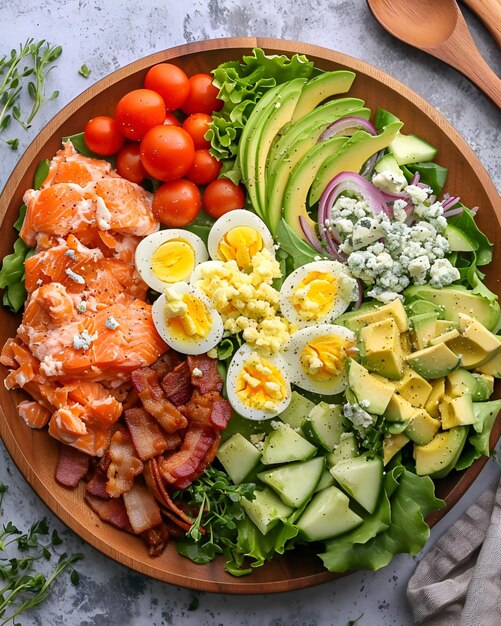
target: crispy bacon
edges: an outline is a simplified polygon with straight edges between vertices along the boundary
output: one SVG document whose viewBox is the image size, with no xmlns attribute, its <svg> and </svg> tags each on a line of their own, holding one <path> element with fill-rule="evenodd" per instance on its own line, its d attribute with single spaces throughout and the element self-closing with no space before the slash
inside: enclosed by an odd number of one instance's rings
<svg viewBox="0 0 501 626">
<path fill-rule="evenodd" d="M 215 434 L 215 438 L 212 444 L 209 448 L 195 471 L 190 477 L 177 479 L 175 486 L 179 489 L 185 489 L 195 480 L 201 476 L 205 470 L 213 461 L 216 455 L 221 439 L 221 434 L 217 431 Z"/>
<path fill-rule="evenodd" d="M 209 357 L 205 354 L 187 356 L 186 360 L 191 374 L 191 384 L 200 391 L 201 395 L 213 391 L 221 392 L 223 385 L 223 381 L 217 369 L 217 360 Z"/>
<path fill-rule="evenodd" d="M 118 528 L 132 533 L 132 528 L 130 524 L 125 505 L 122 498 L 114 498 L 107 500 L 87 494 L 85 498 L 86 501 L 92 509 L 100 518 L 100 519 L 113 525 Z"/>
<path fill-rule="evenodd" d="M 185 404 L 190 400 L 193 390 L 191 382 L 191 371 L 186 361 L 183 361 L 170 372 L 165 375 L 161 381 L 161 385 L 170 401 L 177 407 Z"/>
<path fill-rule="evenodd" d="M 149 553 L 151 557 L 159 556 L 165 549 L 168 543 L 170 536 L 169 530 L 166 524 L 163 521 L 159 526 L 150 529 L 141 534 L 142 538 L 149 548 Z"/>
<path fill-rule="evenodd" d="M 133 408 L 125 411 L 125 419 L 133 442 L 139 456 L 142 461 L 146 461 L 164 452 L 167 448 L 167 443 L 164 438 L 157 423 L 153 417 L 142 408 Z"/>
<path fill-rule="evenodd" d="M 86 487 L 86 493 L 90 495 L 105 499 L 109 499 L 111 497 L 106 490 L 107 480 L 108 480 L 106 472 L 104 471 L 98 466 L 93 474 L 89 480 Z"/>
<path fill-rule="evenodd" d="M 133 372 L 131 376 L 132 382 L 137 392 L 146 411 L 153 416 L 167 433 L 173 433 L 181 429 L 186 427 L 187 423 L 186 419 L 168 399 L 159 383 L 157 373 L 152 369 L 148 367 L 143 367 Z"/>
<path fill-rule="evenodd" d="M 183 510 L 176 505 L 166 490 L 161 477 L 156 459 L 151 459 L 146 465 L 143 473 L 146 483 L 162 507 L 164 507 L 172 512 L 177 518 L 173 518 L 174 523 L 179 518 L 177 521 L 182 520 L 190 526 L 192 525 L 193 521 L 191 517 Z"/>
<path fill-rule="evenodd" d="M 189 403 L 182 407 L 180 407 L 180 411 L 186 416 L 190 424 L 201 424 L 211 426 L 220 430 L 225 428 L 229 419 L 231 418 L 232 411 L 231 406 L 228 401 L 224 400 L 217 391 L 212 391 L 202 394 L 199 390 L 195 390 Z"/>
<path fill-rule="evenodd" d="M 142 472 L 144 467 L 143 463 L 138 457 L 130 435 L 126 428 L 121 427 L 116 430 L 111 439 L 110 447 L 108 452 L 111 462 L 108 468 L 107 473 L 108 480 L 106 488 L 107 493 L 115 498 L 129 491 L 132 487 L 134 483 L 134 478 Z"/>
<path fill-rule="evenodd" d="M 76 487 L 82 478 L 87 474 L 89 468 L 90 456 L 70 446 L 64 445 L 60 446 L 58 465 L 56 471 L 56 480 L 63 486 L 72 488 Z"/>
<path fill-rule="evenodd" d="M 213 444 L 216 438 L 216 434 L 213 428 L 203 425 L 195 424 L 188 429 L 182 444 L 180 450 L 167 457 L 162 458 L 159 462 L 159 470 L 163 478 L 169 483 L 178 486 L 176 482 L 182 479 L 184 483 L 194 475 L 206 454 Z"/>
<path fill-rule="evenodd" d="M 225 429 L 232 415 L 232 409 L 230 403 L 226 400 L 222 398 L 214 400 L 212 407 L 211 417 L 211 421 L 214 427 L 220 430 Z"/>
<path fill-rule="evenodd" d="M 155 363 L 151 365 L 151 368 L 155 370 L 160 380 L 163 379 L 166 374 L 174 369 L 182 360 L 179 354 L 173 350 L 169 350 L 169 351 L 163 354 Z"/>
<path fill-rule="evenodd" d="M 123 495 L 123 498 L 128 517 L 134 533 L 138 534 L 155 527 L 161 524 L 162 520 L 160 509 L 155 499 L 146 486 L 136 483 L 128 492 Z"/>
</svg>

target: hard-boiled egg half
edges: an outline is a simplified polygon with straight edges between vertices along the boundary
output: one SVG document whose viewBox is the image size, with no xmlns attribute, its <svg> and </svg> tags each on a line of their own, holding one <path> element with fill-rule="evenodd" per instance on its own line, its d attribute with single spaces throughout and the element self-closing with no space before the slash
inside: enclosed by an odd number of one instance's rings
<svg viewBox="0 0 501 626">
<path fill-rule="evenodd" d="M 195 267 L 208 259 L 207 249 L 201 238 L 191 232 L 180 229 L 169 229 L 159 231 L 144 238 L 137 247 L 135 254 L 135 265 L 142 278 L 152 289 L 161 292 L 168 286 L 181 281 L 188 281 Z"/>
<path fill-rule="evenodd" d="M 351 301 L 356 299 L 358 291 L 356 280 L 350 276 L 346 268 L 340 263 L 336 261 L 318 261 L 309 263 L 300 267 L 290 274 L 284 282 L 280 291 L 280 306 L 282 314 L 286 319 L 300 328 L 315 324 L 332 321 L 344 312 L 348 307 Z"/>
<path fill-rule="evenodd" d="M 227 261 L 235 260 L 240 270 L 249 271 L 252 267 L 252 259 L 255 254 L 266 248 L 274 257 L 274 242 L 269 230 L 263 221 L 255 214 L 246 209 L 230 211 L 218 219 L 212 227 L 208 239 L 208 249 L 210 256 L 213 260 Z"/>
<path fill-rule="evenodd" d="M 259 421 L 273 418 L 286 409 L 291 399 L 291 391 L 286 362 L 278 355 L 271 357 L 264 357 L 257 353 L 248 345 L 244 343 L 234 355 L 227 372 L 226 387 L 228 398 L 234 410 L 244 418 Z"/>
<path fill-rule="evenodd" d="M 340 393 L 345 389 L 347 382 L 344 365 L 346 360 L 353 351 L 356 343 L 356 338 L 353 332 L 342 326 L 331 324 L 321 324 L 301 329 L 293 334 L 283 353 L 284 357 L 287 362 L 292 382 L 302 389 L 325 395 L 332 395 Z"/>
<path fill-rule="evenodd" d="M 223 335 L 223 323 L 220 315 L 214 308 L 209 299 L 202 293 L 186 283 L 180 282 L 164 289 L 164 293 L 155 301 L 152 307 L 152 318 L 158 332 L 164 341 L 173 349 L 184 354 L 191 355 L 206 353 L 219 343 Z"/>
</svg>

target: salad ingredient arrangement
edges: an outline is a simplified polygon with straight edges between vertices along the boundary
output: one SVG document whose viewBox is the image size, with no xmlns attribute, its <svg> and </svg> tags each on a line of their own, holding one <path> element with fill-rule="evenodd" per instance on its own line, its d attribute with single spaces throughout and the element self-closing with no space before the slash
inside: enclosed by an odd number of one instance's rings
<svg viewBox="0 0 501 626">
<path fill-rule="evenodd" d="M 0 272 L 5 305 L 18 311 L 28 297 L 17 338 L 6 343 L 0 361 L 10 369 L 5 384 L 25 389 L 34 399 L 20 403 L 19 413 L 32 428 L 49 424 L 49 433 L 64 442 L 55 478 L 70 488 L 86 477 L 86 501 L 102 519 L 144 538 L 152 556 L 160 554 L 173 536 L 180 554 L 202 564 L 223 553 L 228 573 L 238 576 L 299 545 L 311 544 L 329 571 L 383 567 L 399 552 L 418 553 L 430 534 L 424 517 L 445 504 L 434 496 L 434 480 L 466 468 L 489 451 L 489 439 L 501 402 L 491 399 L 500 370 L 500 310 L 497 298 L 483 283 L 480 268 L 492 260 L 492 245 L 475 224 L 476 209 L 466 208 L 457 197 L 442 193 L 448 172 L 434 161 L 438 151 L 423 139 L 403 132 L 403 123 L 387 110 L 370 111 L 361 99 L 345 96 L 356 77 L 352 71 L 323 72 L 303 56 L 268 56 L 259 48 L 239 61 L 224 63 L 212 73 L 190 76 L 172 64 L 161 64 L 149 70 L 143 87 L 123 95 L 113 116 L 90 119 L 83 134 L 71 137 L 51 162 L 42 162 L 18 223 L 20 236 Z"/>
</svg>

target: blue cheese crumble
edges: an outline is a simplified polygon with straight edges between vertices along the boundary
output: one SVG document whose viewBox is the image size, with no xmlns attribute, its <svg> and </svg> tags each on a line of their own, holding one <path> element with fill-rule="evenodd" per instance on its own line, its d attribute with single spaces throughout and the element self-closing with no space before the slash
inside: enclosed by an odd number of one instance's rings
<svg viewBox="0 0 501 626">
<path fill-rule="evenodd" d="M 69 249 L 65 251 L 65 255 L 69 257 L 70 259 L 75 260 L 76 260 L 76 254 L 74 250 L 73 249 Z"/>
<path fill-rule="evenodd" d="M 447 223 L 441 202 L 436 201 L 430 188 L 413 185 L 404 186 L 405 182 L 390 172 L 383 172 L 374 176 L 372 181 L 375 186 L 383 190 L 394 192 L 404 191 L 409 200 L 396 199 L 392 204 L 393 219 L 383 212 L 375 214 L 365 199 L 340 196 L 333 205 L 328 226 L 335 230 L 341 241 L 338 249 L 347 256 L 347 264 L 353 277 L 361 279 L 370 288 L 366 295 L 385 303 L 402 297 L 401 293 L 411 284 L 420 285 L 428 284 L 439 289 L 461 278 L 459 272 L 446 257 L 449 252 L 449 243 L 445 235 Z"/>
<path fill-rule="evenodd" d="M 74 335 L 73 340 L 73 345 L 74 349 L 79 350 L 85 351 L 89 349 L 93 341 L 97 340 L 98 336 L 97 332 L 92 335 L 91 336 L 85 328 L 79 335 Z"/>
<path fill-rule="evenodd" d="M 77 312 L 81 314 L 85 313 L 87 309 L 87 305 L 85 301 L 81 301 L 76 307 Z"/>
<path fill-rule="evenodd" d="M 362 438 L 365 437 L 366 431 L 370 426 L 374 425 L 375 419 L 372 415 L 365 410 L 368 406 L 370 402 L 362 400 L 361 404 L 355 403 L 348 403 L 343 404 L 343 416 L 350 421 L 357 432 Z"/>
<path fill-rule="evenodd" d="M 80 284 L 85 284 L 85 278 L 79 274 L 78 274 L 69 268 L 65 268 L 65 272 L 75 283 Z"/>
<path fill-rule="evenodd" d="M 105 325 L 108 329 L 112 330 L 116 330 L 120 325 L 116 318 L 112 316 L 110 316 L 105 320 Z"/>
</svg>

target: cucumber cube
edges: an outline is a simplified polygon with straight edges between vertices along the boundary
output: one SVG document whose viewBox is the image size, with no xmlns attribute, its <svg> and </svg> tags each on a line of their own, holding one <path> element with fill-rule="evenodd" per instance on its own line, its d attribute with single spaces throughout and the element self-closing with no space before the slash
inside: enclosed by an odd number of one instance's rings
<svg viewBox="0 0 501 626">
<path fill-rule="evenodd" d="M 250 473 L 258 464 L 261 454 L 254 445 L 238 432 L 220 446 L 217 453 L 217 457 L 225 470 L 235 484 L 242 483 Z"/>
</svg>

